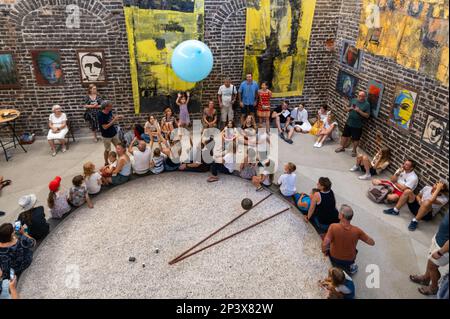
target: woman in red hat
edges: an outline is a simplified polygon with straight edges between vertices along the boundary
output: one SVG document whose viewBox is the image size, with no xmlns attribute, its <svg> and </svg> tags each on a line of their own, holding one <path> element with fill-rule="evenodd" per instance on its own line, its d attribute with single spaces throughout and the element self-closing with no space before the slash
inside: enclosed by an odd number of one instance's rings
<svg viewBox="0 0 450 319">
<path fill-rule="evenodd" d="M 51 216 L 54 218 L 61 218 L 72 209 L 68 202 L 67 195 L 65 191 L 61 189 L 60 185 L 61 181 L 61 177 L 58 176 L 49 183 L 49 190 L 50 190 L 47 202 L 50 209 Z"/>
</svg>

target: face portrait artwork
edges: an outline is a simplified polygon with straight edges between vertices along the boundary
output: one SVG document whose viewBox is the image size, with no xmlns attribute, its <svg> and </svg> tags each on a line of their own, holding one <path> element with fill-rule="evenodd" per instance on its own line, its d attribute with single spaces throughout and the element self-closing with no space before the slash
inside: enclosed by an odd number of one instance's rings
<svg viewBox="0 0 450 319">
<path fill-rule="evenodd" d="M 412 90 L 399 86 L 397 86 L 396 90 L 394 103 L 393 107 L 391 111 L 390 120 L 396 125 L 401 128 L 408 130 L 411 126 L 411 121 L 417 100 L 418 94 Z"/>
<path fill-rule="evenodd" d="M 104 54 L 102 51 L 78 51 L 78 59 L 80 68 L 81 78 L 82 84 L 102 83 L 106 81 L 105 71 L 105 67 Z"/>
<path fill-rule="evenodd" d="M 43 50 L 41 51 L 32 51 L 32 57 L 36 79 L 38 85 L 62 85 L 64 82 L 64 78 L 62 69 L 61 64 L 60 54 L 58 51 L 50 50 Z"/>
<path fill-rule="evenodd" d="M 422 141 L 428 144 L 436 149 L 440 150 L 442 147 L 447 129 L 447 123 L 444 119 L 431 115 L 428 115 L 422 138 Z"/>
</svg>

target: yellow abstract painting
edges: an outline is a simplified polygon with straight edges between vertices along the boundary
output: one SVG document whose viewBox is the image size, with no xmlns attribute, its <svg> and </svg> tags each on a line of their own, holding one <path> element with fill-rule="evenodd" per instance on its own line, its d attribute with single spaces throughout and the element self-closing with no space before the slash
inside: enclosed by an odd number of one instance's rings
<svg viewBox="0 0 450 319">
<path fill-rule="evenodd" d="M 165 7 L 157 1 L 145 2 L 141 5 L 136 1 L 124 7 L 130 57 L 131 75 L 133 91 L 133 98 L 136 115 L 141 112 L 161 111 L 171 103 L 170 97 L 181 91 L 197 91 L 197 96 L 201 94 L 201 88 L 199 84 L 182 81 L 177 77 L 171 67 L 171 57 L 177 45 L 186 40 L 203 40 L 203 32 L 204 0 L 180 0 L 171 2 L 172 7 Z"/>
<path fill-rule="evenodd" d="M 307 56 L 315 8 L 316 0 L 247 0 L 245 49 L 244 60 L 244 75 L 251 72 L 256 82 L 267 81 L 272 90 L 274 97 L 285 97 L 302 95 L 306 70 Z"/>
<path fill-rule="evenodd" d="M 449 0 L 363 0 L 363 6 L 357 47 L 373 54 L 393 59 L 399 64 L 408 68 L 420 71 L 448 86 L 449 82 L 448 74 L 449 30 L 448 16 L 449 12 Z"/>
</svg>

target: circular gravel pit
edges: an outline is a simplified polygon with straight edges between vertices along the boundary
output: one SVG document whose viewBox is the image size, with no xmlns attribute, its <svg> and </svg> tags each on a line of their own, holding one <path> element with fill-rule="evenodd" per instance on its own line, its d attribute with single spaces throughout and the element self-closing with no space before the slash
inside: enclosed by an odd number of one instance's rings
<svg viewBox="0 0 450 319">
<path fill-rule="evenodd" d="M 251 183 L 231 176 L 222 176 L 219 182 L 211 184 L 206 182 L 207 174 L 183 173 L 166 173 L 162 175 L 141 178 L 100 195 L 95 200 L 95 209 L 84 207 L 74 212 L 48 236 L 35 253 L 33 263 L 20 279 L 19 290 L 23 298 L 322 298 L 326 295 L 316 282 L 326 276 L 330 261 L 320 251 L 320 238 L 310 225 L 305 224 L 298 211 L 292 209 L 262 224 L 174 265 L 169 266 L 168 262 L 243 212 L 241 200 L 248 197 L 255 203 L 267 196 L 267 192 L 256 192 Z M 202 247 L 231 234 L 288 207 L 287 203 L 274 195 L 270 197 L 244 216 L 198 247 Z"/>
</svg>

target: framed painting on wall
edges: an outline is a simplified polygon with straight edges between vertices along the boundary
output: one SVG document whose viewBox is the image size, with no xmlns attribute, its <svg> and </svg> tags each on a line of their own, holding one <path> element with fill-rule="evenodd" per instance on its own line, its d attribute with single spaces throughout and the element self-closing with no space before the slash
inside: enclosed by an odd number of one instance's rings
<svg viewBox="0 0 450 319">
<path fill-rule="evenodd" d="M 444 141 L 447 130 L 448 125 L 448 121 L 444 118 L 439 117 L 432 114 L 428 114 L 426 122 L 422 136 L 422 141 L 427 144 L 431 147 L 436 150 L 441 151 Z"/>
<path fill-rule="evenodd" d="M 340 70 L 338 74 L 336 89 L 340 94 L 349 98 L 353 98 L 355 94 L 356 87 L 358 82 L 358 78 L 342 70 Z"/>
<path fill-rule="evenodd" d="M 371 109 L 371 114 L 374 118 L 378 118 L 379 113 L 381 105 L 382 97 L 384 90 L 384 86 L 382 83 L 372 80 L 371 79 L 368 83 L 367 93 L 368 101 L 370 105 Z"/>
<path fill-rule="evenodd" d="M 77 50 L 77 60 L 79 65 L 81 81 L 82 85 L 87 86 L 91 84 L 101 85 L 107 83 L 106 74 L 106 65 L 104 55 L 104 50 L 100 49 L 88 49 L 84 50 Z"/>
<path fill-rule="evenodd" d="M 412 89 L 400 84 L 396 86 L 394 97 L 395 96 L 393 105 L 390 114 L 390 122 L 396 126 L 402 129 L 406 130 L 410 130 L 412 124 L 412 120 L 418 98 L 418 93 L 416 90 Z"/>
<path fill-rule="evenodd" d="M 341 55 L 341 63 L 350 67 L 357 71 L 359 71 L 361 65 L 363 53 L 364 52 L 359 49 L 358 49 L 348 41 L 344 41 L 342 50 Z"/>
<path fill-rule="evenodd" d="M 31 51 L 32 60 L 37 84 L 44 86 L 56 86 L 64 84 L 64 77 L 61 64 L 60 52 L 57 50 L 50 49 L 48 50 L 35 50 Z"/>
<path fill-rule="evenodd" d="M 7 89 L 16 88 L 20 87 L 17 71 L 13 55 L 13 53 L 9 51 L 0 51 L 0 89 Z"/>
</svg>

